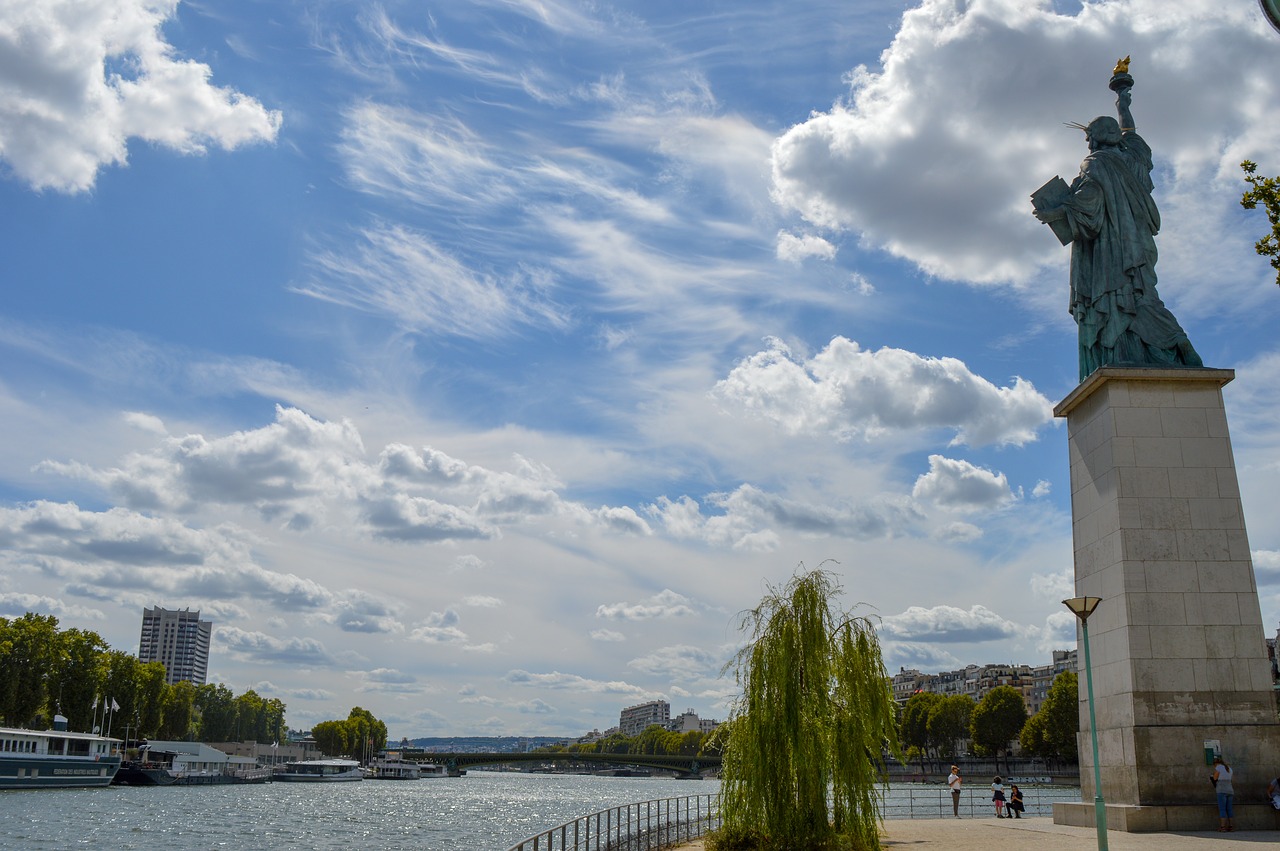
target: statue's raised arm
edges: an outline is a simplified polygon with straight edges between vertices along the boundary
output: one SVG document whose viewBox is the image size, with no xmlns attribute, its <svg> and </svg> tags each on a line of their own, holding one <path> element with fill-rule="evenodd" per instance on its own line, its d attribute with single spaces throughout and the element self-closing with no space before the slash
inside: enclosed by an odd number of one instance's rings
<svg viewBox="0 0 1280 851">
<path fill-rule="evenodd" d="M 1160 227 L 1159 213 L 1152 196 L 1152 151 L 1137 132 L 1130 108 L 1134 82 L 1127 57 L 1116 64 L 1109 85 L 1116 94 L 1117 119 L 1102 115 L 1086 125 L 1075 123 L 1069 125 L 1084 131 L 1090 153 L 1085 157 L 1079 173 L 1060 200 L 1047 205 L 1041 200 L 1033 211 L 1038 219 L 1053 226 L 1061 241 L 1072 244 L 1070 310 L 1078 325 L 1081 381 L 1101 366 L 1203 366 L 1188 337 L 1156 292 L 1156 236 Z"/>
</svg>

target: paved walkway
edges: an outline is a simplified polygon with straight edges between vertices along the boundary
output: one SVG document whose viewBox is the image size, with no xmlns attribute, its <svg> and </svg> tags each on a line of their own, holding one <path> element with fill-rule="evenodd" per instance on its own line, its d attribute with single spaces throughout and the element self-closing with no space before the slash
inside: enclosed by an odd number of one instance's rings
<svg viewBox="0 0 1280 851">
<path fill-rule="evenodd" d="M 975 819 L 891 820 L 885 823 L 882 846 L 888 851 L 1023 851 L 1086 851 L 1097 848 L 1097 835 L 1095 829 L 1054 825 L 1050 817 L 1025 818 L 1015 820 Z M 1259 851 L 1262 845 L 1275 847 L 1280 844 L 1280 832 L 1270 831 L 1136 834 L 1111 831 L 1107 834 L 1109 851 L 1192 851 L 1197 848 L 1215 851 Z M 684 851 L 705 848 L 699 841 L 679 847 Z"/>
</svg>

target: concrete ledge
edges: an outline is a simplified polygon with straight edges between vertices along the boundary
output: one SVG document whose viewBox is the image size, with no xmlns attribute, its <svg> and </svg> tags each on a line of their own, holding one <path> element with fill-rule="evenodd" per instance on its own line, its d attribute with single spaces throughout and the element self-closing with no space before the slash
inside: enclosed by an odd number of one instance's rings
<svg viewBox="0 0 1280 851">
<path fill-rule="evenodd" d="M 1138 806 L 1118 804 L 1106 804 L 1108 832 L 1148 833 L 1186 831 L 1215 831 L 1219 824 L 1217 804 L 1170 806 Z M 1238 831 L 1269 830 L 1280 830 L 1280 813 L 1267 804 L 1236 804 L 1234 823 Z M 1094 803 L 1059 802 L 1053 804 L 1053 822 L 1057 825 L 1094 828 Z"/>
<path fill-rule="evenodd" d="M 1235 378 L 1235 370 L 1194 367 L 1124 367 L 1110 366 L 1099 368 L 1092 373 L 1053 409 L 1055 417 L 1064 417 L 1107 382 L 1113 380 L 1136 381 L 1170 381 L 1179 382 L 1188 381 L 1209 382 L 1220 389 Z"/>
</svg>

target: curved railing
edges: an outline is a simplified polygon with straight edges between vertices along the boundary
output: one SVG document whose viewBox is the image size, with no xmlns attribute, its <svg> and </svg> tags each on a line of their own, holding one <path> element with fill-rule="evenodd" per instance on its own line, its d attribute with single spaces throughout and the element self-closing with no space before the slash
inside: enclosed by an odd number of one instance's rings
<svg viewBox="0 0 1280 851">
<path fill-rule="evenodd" d="M 647 851 L 665 848 L 698 838 L 719 825 L 719 797 L 716 793 L 676 798 L 657 799 L 624 805 L 590 814 L 534 835 L 512 846 L 508 851 Z"/>
</svg>

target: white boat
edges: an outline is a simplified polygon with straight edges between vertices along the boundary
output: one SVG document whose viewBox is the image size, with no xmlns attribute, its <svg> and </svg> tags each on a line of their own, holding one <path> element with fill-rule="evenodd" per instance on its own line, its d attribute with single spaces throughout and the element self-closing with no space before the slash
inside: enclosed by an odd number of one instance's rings
<svg viewBox="0 0 1280 851">
<path fill-rule="evenodd" d="M 120 740 L 89 733 L 80 733 L 61 730 L 38 731 L 16 728 L 0 728 L 0 789 L 32 789 L 109 786 L 122 761 L 117 746 Z"/>
<path fill-rule="evenodd" d="M 418 763 L 404 759 L 396 753 L 389 753 L 380 756 L 369 763 L 368 770 L 369 779 L 390 780 L 416 780 L 422 778 Z"/>
<path fill-rule="evenodd" d="M 433 778 L 442 778 L 448 776 L 447 768 L 443 765 L 428 763 L 419 763 L 420 777 L 424 779 Z"/>
<path fill-rule="evenodd" d="M 274 774 L 273 780 L 285 782 L 330 782 L 359 781 L 364 779 L 364 773 L 357 761 L 346 759 L 324 759 L 290 762 L 285 764 L 282 770 Z"/>
</svg>

